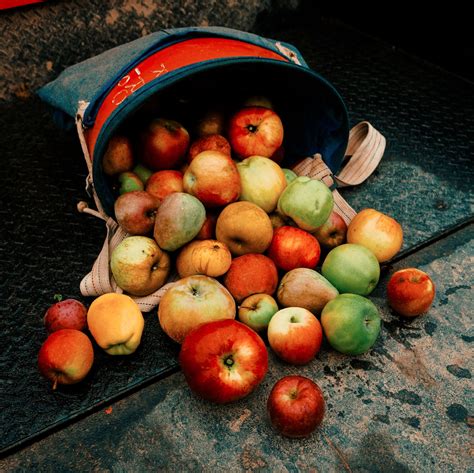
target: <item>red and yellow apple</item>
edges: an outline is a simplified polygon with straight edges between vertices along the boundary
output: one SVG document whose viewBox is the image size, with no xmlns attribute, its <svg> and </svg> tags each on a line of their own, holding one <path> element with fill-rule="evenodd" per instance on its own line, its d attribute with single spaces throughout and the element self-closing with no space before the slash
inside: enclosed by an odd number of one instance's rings
<svg viewBox="0 0 474 473">
<path fill-rule="evenodd" d="M 204 275 L 195 275 L 180 279 L 166 291 L 160 302 L 158 309 L 158 316 L 160 325 L 165 333 L 172 339 L 178 343 L 182 343 L 188 333 L 195 328 L 203 323 L 226 319 L 234 319 L 236 315 L 236 308 L 234 299 L 227 289 L 215 279 Z"/>
<path fill-rule="evenodd" d="M 273 155 L 278 148 L 282 145 L 284 133 L 283 125 L 280 118 L 277 113 L 268 108 L 262 107 L 244 107 L 231 117 L 228 128 L 228 137 L 232 150 L 242 159 L 255 155 L 269 157 Z"/>
<path fill-rule="evenodd" d="M 287 185 L 285 176 L 279 165 L 270 159 L 262 156 L 251 156 L 236 164 L 240 176 L 241 184 L 241 191 L 240 200 L 252 202 L 262 208 L 265 212 L 269 213 L 274 211 L 277 205 L 279 197 Z"/>
<path fill-rule="evenodd" d="M 52 304 L 47 310 L 43 320 L 48 333 L 52 333 L 61 329 L 73 329 L 83 331 L 87 325 L 87 310 L 83 303 L 75 299 L 65 299 Z"/>
<path fill-rule="evenodd" d="M 252 294 L 261 293 L 272 295 L 275 291 L 278 284 L 278 274 L 276 266 L 271 259 L 266 256 L 261 254 L 249 253 L 233 259 L 229 269 L 224 278 L 224 284 L 235 299 L 239 303 Z"/>
<path fill-rule="evenodd" d="M 272 241 L 267 251 L 267 255 L 273 260 L 277 267 L 286 271 L 301 267 L 310 268 L 314 268 L 319 261 L 321 250 L 318 242 L 316 238 L 307 232 L 297 227 L 283 226 L 274 230 Z"/>
<path fill-rule="evenodd" d="M 41 347 L 38 356 L 38 366 L 42 375 L 53 383 L 53 391 L 60 384 L 74 384 L 79 382 L 85 378 L 89 372 L 93 364 L 94 358 L 94 353 L 92 344 L 88 336 L 81 331 L 73 329 L 62 329 L 50 334 Z"/>
<path fill-rule="evenodd" d="M 387 296 L 389 304 L 396 313 L 408 317 L 414 317 L 422 314 L 428 311 L 433 302 L 435 295 L 435 285 L 428 274 L 416 268 L 404 268 L 393 273 L 387 285 Z"/>
<path fill-rule="evenodd" d="M 145 191 L 132 191 L 124 194 L 118 197 L 114 205 L 115 218 L 124 231 L 132 235 L 147 235 L 153 230 L 155 222 L 156 213 L 160 203 L 155 197 Z"/>
<path fill-rule="evenodd" d="M 204 399 L 221 404 L 235 401 L 248 395 L 261 383 L 268 369 L 268 354 L 264 343 L 257 333 L 245 325 L 235 320 L 223 320 L 203 324 L 189 333 L 184 340 L 179 356 L 179 361 L 186 380 L 192 391 Z"/>
<path fill-rule="evenodd" d="M 347 226 L 344 220 L 334 209 L 327 220 L 312 233 L 324 249 L 329 250 L 344 243 L 346 239 L 347 230 Z"/>
<path fill-rule="evenodd" d="M 212 134 L 208 135 L 202 136 L 196 140 L 192 142 L 188 152 L 187 159 L 189 163 L 199 154 L 204 151 L 218 151 L 230 157 L 231 155 L 231 148 L 229 143 L 225 137 L 219 134 Z"/>
<path fill-rule="evenodd" d="M 183 192 L 183 175 L 180 171 L 174 170 L 164 170 L 153 173 L 148 179 L 145 190 L 157 199 L 160 204 L 165 197 L 174 192 Z"/>
<path fill-rule="evenodd" d="M 401 225 L 393 218 L 383 213 L 373 209 L 368 208 L 361 211 L 356 215 L 350 223 L 347 232 L 347 242 L 358 244 L 365 246 L 373 252 L 379 262 L 384 262 L 389 260 L 398 253 L 401 248 L 403 241 L 403 231 Z"/>
<path fill-rule="evenodd" d="M 292 438 L 308 437 L 320 424 L 324 418 L 325 410 L 325 403 L 323 394 L 318 385 L 308 378 L 297 375 L 290 375 L 282 378 L 276 383 L 272 389 L 267 402 L 267 409 L 272 425 L 283 435 Z"/>
<path fill-rule="evenodd" d="M 238 307 L 238 317 L 241 322 L 258 332 L 265 330 L 268 326 L 268 324 L 272 317 L 279 309 L 275 299 L 270 295 L 263 293 L 254 294 L 244 299 Z"/>
<path fill-rule="evenodd" d="M 219 215 L 216 225 L 216 236 L 217 240 L 224 242 L 233 254 L 238 256 L 248 253 L 262 253 L 267 249 L 271 242 L 273 235 L 273 229 L 271 221 L 267 213 L 262 209 L 256 205 L 250 202 L 241 201 L 232 203 L 226 206 Z"/>
<path fill-rule="evenodd" d="M 221 207 L 238 200 L 241 192 L 241 180 L 235 163 L 229 156 L 219 151 L 204 151 L 194 157 L 184 174 L 183 181 L 184 191 L 198 198 L 206 207 Z"/>
<path fill-rule="evenodd" d="M 270 346 L 279 358 L 289 363 L 298 365 L 305 364 L 312 360 L 320 350 L 322 339 L 322 329 L 319 321 L 309 310 L 299 307 L 289 307 L 280 310 L 272 317 L 268 325 L 267 333 Z"/>
</svg>

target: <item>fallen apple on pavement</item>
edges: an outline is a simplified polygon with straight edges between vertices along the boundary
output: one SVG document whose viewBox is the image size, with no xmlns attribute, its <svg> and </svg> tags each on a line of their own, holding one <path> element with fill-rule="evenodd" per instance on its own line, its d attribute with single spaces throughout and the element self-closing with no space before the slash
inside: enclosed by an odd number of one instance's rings
<svg viewBox="0 0 474 473">
<path fill-rule="evenodd" d="M 49 307 L 46 312 L 43 320 L 47 331 L 51 333 L 61 329 L 74 329 L 82 331 L 87 327 L 87 308 L 79 301 L 75 299 L 66 299 L 64 300 L 60 300 Z"/>
</svg>

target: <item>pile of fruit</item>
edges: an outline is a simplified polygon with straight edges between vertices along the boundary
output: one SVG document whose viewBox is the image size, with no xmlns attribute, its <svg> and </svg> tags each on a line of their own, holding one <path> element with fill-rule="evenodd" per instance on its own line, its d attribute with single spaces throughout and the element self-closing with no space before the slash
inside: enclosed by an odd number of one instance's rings
<svg viewBox="0 0 474 473">
<path fill-rule="evenodd" d="M 352 356 L 366 352 L 375 344 L 382 324 L 377 308 L 367 297 L 379 282 L 380 264 L 392 258 L 402 248 L 402 227 L 392 218 L 374 209 L 361 210 L 349 225 L 333 210 L 333 195 L 325 183 L 295 174 L 290 168 L 282 168 L 284 125 L 267 98 L 251 98 L 226 119 L 220 112 L 210 111 L 195 124 L 192 137 L 180 123 L 166 119 L 154 119 L 140 132 L 137 142 L 121 134 L 111 139 L 103 159 L 103 170 L 119 193 L 114 206 L 116 221 L 129 234 L 112 252 L 110 266 L 112 275 L 125 294 L 106 294 L 95 299 L 87 310 L 79 301 L 61 301 L 50 307 L 44 321 L 51 333 L 38 354 L 40 371 L 56 385 L 77 383 L 87 375 L 93 363 L 93 345 L 83 331 L 87 328 L 97 345 L 112 355 L 130 355 L 139 347 L 145 320 L 132 296 L 147 296 L 166 284 L 173 267 L 179 277 L 162 296 L 158 311 L 158 322 L 165 333 L 181 346 L 180 363 L 190 389 L 204 398 L 221 404 L 243 398 L 259 385 L 268 370 L 267 344 L 283 362 L 299 365 L 311 362 L 319 352 L 324 335 L 333 349 Z M 320 388 L 308 378 L 293 376 L 280 379 L 269 396 L 268 407 L 272 423 L 287 436 L 307 436 L 322 420 L 325 402 Z M 428 275 L 412 267 L 393 274 L 388 286 L 388 302 L 401 315 L 414 316 L 427 311 L 434 298 L 434 286 Z"/>
</svg>

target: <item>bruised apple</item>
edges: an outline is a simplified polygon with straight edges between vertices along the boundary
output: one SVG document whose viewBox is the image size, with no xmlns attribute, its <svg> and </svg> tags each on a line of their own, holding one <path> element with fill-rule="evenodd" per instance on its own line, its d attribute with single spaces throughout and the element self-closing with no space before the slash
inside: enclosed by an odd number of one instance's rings
<svg viewBox="0 0 474 473">
<path fill-rule="evenodd" d="M 188 334 L 184 340 L 179 356 L 179 361 L 186 380 L 192 391 L 204 399 L 221 404 L 235 401 L 248 395 L 261 383 L 268 369 L 268 355 L 264 342 L 257 333 L 245 325 L 235 320 L 223 320 L 203 324 Z"/>
</svg>

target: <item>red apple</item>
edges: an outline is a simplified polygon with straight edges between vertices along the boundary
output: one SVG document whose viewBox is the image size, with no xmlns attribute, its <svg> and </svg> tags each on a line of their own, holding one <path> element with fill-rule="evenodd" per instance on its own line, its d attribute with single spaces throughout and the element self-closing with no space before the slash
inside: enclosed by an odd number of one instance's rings
<svg viewBox="0 0 474 473">
<path fill-rule="evenodd" d="M 344 243 L 346 239 L 347 229 L 347 225 L 341 216 L 333 210 L 326 222 L 319 227 L 312 233 L 316 238 L 322 247 L 329 250 Z"/>
<path fill-rule="evenodd" d="M 38 355 L 38 366 L 42 375 L 53 382 L 53 389 L 56 389 L 57 384 L 75 384 L 85 378 L 92 366 L 94 358 L 94 353 L 92 344 L 89 338 L 82 331 L 71 329 L 61 329 L 51 334 L 42 345 Z"/>
<path fill-rule="evenodd" d="M 205 399 L 218 403 L 228 403 L 245 397 L 257 387 L 263 379 L 268 369 L 268 354 L 264 343 L 257 333 L 245 325 L 234 320 L 221 320 L 201 325 L 189 333 L 184 340 L 180 351 L 179 360 L 185 377 L 192 391 Z"/>
<path fill-rule="evenodd" d="M 227 155 L 219 151 L 214 151 L 210 150 L 201 152 L 191 162 L 184 175 L 183 180 L 184 191 L 196 197 L 207 207 L 215 207 L 224 206 L 235 201 L 239 198 L 241 190 L 241 181 L 239 173 L 233 160 Z"/>
<path fill-rule="evenodd" d="M 272 241 L 268 249 L 268 256 L 273 260 L 277 267 L 286 271 L 302 267 L 313 269 L 319 261 L 321 251 L 319 244 L 316 238 L 307 232 L 299 228 L 290 226 L 283 226 L 274 230 Z"/>
<path fill-rule="evenodd" d="M 284 132 L 282 123 L 280 118 L 273 110 L 262 107 L 245 107 L 236 113 L 230 120 L 228 134 L 230 144 L 233 151 L 242 159 L 256 155 L 269 158 L 275 153 L 282 144 Z"/>
<path fill-rule="evenodd" d="M 435 286 L 429 275 L 419 269 L 413 268 L 406 268 L 398 271 L 393 274 L 390 279 L 387 286 L 387 295 L 390 306 L 398 313 L 408 317 L 412 317 L 420 315 L 428 310 L 434 300 L 435 294 Z"/>
<path fill-rule="evenodd" d="M 202 240 L 215 239 L 215 232 L 217 219 L 218 215 L 212 212 L 206 212 L 206 218 L 199 232 L 194 239 L 198 240 Z"/>
<path fill-rule="evenodd" d="M 44 316 L 44 323 L 47 331 L 50 333 L 63 329 L 74 329 L 82 331 L 87 327 L 87 309 L 80 301 L 73 299 L 67 299 L 65 300 L 60 300 L 49 307 Z"/>
<path fill-rule="evenodd" d="M 213 151 L 219 151 L 231 157 L 231 148 L 229 143 L 225 137 L 221 135 L 217 134 L 211 134 L 199 138 L 192 143 L 188 152 L 188 162 L 190 162 L 199 154 L 204 151 L 212 150 Z"/>
<path fill-rule="evenodd" d="M 281 359 L 289 363 L 298 365 L 305 364 L 312 360 L 320 350 L 322 339 L 322 328 L 318 319 L 308 310 L 301 307 L 288 307 L 277 312 L 271 319 L 269 323 L 267 333 L 270 346 Z"/>
<path fill-rule="evenodd" d="M 224 284 L 236 300 L 240 302 L 247 297 L 253 294 L 260 293 L 271 295 L 275 292 L 278 282 L 278 274 L 276 266 L 271 259 L 261 254 L 249 253 L 233 259 L 229 269 L 224 278 Z"/>
<path fill-rule="evenodd" d="M 157 210 L 160 204 L 157 198 L 145 191 L 132 191 L 119 196 L 114 205 L 115 216 L 118 223 L 126 232 L 135 235 L 145 235 L 149 233 L 153 230 Z"/>
<path fill-rule="evenodd" d="M 186 129 L 177 121 L 159 118 L 152 121 L 144 131 L 140 134 L 139 141 L 140 158 L 143 163 L 150 168 L 155 171 L 173 168 L 177 166 L 185 155 L 189 145 L 189 135 Z"/>
<path fill-rule="evenodd" d="M 152 195 L 157 198 L 160 203 L 168 195 L 174 192 L 183 192 L 183 175 L 180 171 L 174 170 L 164 170 L 153 173 L 149 178 L 145 190 Z"/>
<path fill-rule="evenodd" d="M 302 376 L 294 375 L 282 378 L 274 385 L 267 401 L 267 408 L 270 418 L 272 424 L 279 432 L 288 437 L 297 438 L 309 436 L 322 421 L 325 413 L 325 403 L 323 394 L 319 386 L 310 379 Z"/>
</svg>

